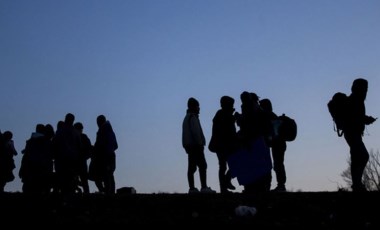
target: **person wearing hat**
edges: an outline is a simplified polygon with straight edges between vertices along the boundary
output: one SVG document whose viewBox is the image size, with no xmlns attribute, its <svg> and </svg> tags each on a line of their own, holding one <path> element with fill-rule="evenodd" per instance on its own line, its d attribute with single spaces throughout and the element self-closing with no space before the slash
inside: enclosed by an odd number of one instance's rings
<svg viewBox="0 0 380 230">
<path fill-rule="evenodd" d="M 182 144 L 188 156 L 188 165 L 187 176 L 189 188 L 189 193 L 197 193 L 200 191 L 195 187 L 194 180 L 194 175 L 198 167 L 199 172 L 201 187 L 200 192 L 205 193 L 216 193 L 207 184 L 207 164 L 204 153 L 204 148 L 206 141 L 202 129 L 200 122 L 199 117 L 200 108 L 199 103 L 195 98 L 192 97 L 188 99 L 186 116 L 184 118 L 182 126 Z"/>
</svg>

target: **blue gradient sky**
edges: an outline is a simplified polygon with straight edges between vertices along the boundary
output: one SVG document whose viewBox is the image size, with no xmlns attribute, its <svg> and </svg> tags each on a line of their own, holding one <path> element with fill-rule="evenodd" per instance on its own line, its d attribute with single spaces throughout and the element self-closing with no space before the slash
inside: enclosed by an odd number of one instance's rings
<svg viewBox="0 0 380 230">
<path fill-rule="evenodd" d="M 192 96 L 200 101 L 200 118 L 208 144 L 211 134 L 212 118 L 218 109 L 220 96 L 229 95 L 236 99 L 235 108 L 240 111 L 239 95 L 243 91 L 255 92 L 262 98 L 271 98 L 275 113 L 285 113 L 297 120 L 299 137 L 288 145 L 285 161 L 288 180 L 287 189 L 295 191 L 335 191 L 339 185 L 345 185 L 339 173 L 347 168 L 348 148 L 343 138 L 337 137 L 326 104 L 335 91 L 350 93 L 351 82 L 359 76 L 369 80 L 369 90 L 366 102 L 368 115 L 380 116 L 380 107 L 377 101 L 380 97 L 380 1 L 325 0 L 315 1 L 293 0 L 199 0 L 185 1 L 163 0 L 64 0 L 0 0 L 0 130 L 12 130 L 18 155 L 15 159 L 17 176 L 25 142 L 34 130 L 37 123 L 50 123 L 54 125 L 70 111 L 85 126 L 84 130 L 94 143 L 97 129 L 96 117 L 103 113 L 111 122 L 118 139 L 116 179 L 117 188 L 132 185 L 139 193 L 182 193 L 188 190 L 186 175 L 187 157 L 181 145 L 181 130 L 187 99 Z M 369 150 L 377 151 L 379 147 L 380 124 L 376 122 L 367 128 L 364 140 Z M 206 150 L 205 154 L 208 164 L 208 184 L 219 191 L 216 155 Z M 21 181 L 17 178 L 6 186 L 5 191 L 21 191 Z M 97 191 L 91 181 L 92 192 Z M 196 174 L 196 185 L 200 184 Z"/>
</svg>

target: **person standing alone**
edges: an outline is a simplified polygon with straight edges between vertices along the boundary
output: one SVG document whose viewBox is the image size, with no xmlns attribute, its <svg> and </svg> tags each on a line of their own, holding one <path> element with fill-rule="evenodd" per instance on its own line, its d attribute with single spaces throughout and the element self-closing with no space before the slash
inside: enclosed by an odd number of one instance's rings
<svg viewBox="0 0 380 230">
<path fill-rule="evenodd" d="M 104 115 L 99 115 L 96 121 L 98 126 L 98 130 L 96 135 L 96 139 L 93 150 L 93 157 L 92 155 L 89 171 L 89 179 L 94 181 L 99 191 L 108 195 L 116 194 L 114 173 L 116 168 L 116 154 L 115 152 L 118 148 L 118 143 L 110 121 L 108 121 Z"/>
<path fill-rule="evenodd" d="M 362 181 L 362 177 L 367 163 L 369 159 L 369 154 L 363 141 L 362 137 L 364 132 L 365 126 L 373 123 L 376 119 L 371 116 L 366 115 L 365 101 L 368 89 L 368 81 L 362 78 L 354 79 L 351 89 L 351 93 L 348 97 L 348 105 L 349 111 L 346 115 L 347 117 L 347 121 L 345 126 L 343 129 L 344 137 L 350 149 L 351 168 L 352 188 L 352 192 L 363 192 L 368 191 Z"/>
<path fill-rule="evenodd" d="M 194 175 L 197 169 L 199 169 L 199 173 L 202 193 L 214 193 L 216 192 L 207 186 L 207 165 L 204 153 L 204 147 L 206 143 L 205 139 L 200 122 L 199 117 L 200 108 L 199 103 L 195 98 L 192 97 L 188 99 L 187 106 L 188 108 L 182 126 L 182 144 L 188 156 L 188 166 L 187 175 L 189 187 L 189 193 L 197 193 L 200 191 L 195 187 L 194 180 Z"/>
</svg>

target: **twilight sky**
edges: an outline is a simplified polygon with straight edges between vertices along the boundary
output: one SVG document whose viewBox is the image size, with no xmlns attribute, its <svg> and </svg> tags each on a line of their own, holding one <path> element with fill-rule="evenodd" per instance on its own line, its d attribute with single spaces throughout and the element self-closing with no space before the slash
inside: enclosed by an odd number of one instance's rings
<svg viewBox="0 0 380 230">
<path fill-rule="evenodd" d="M 298 122 L 298 138 L 293 142 L 289 142 L 285 158 L 288 191 L 336 191 L 339 186 L 346 186 L 339 174 L 346 169 L 349 150 L 344 140 L 336 135 L 326 104 L 335 91 L 341 91 L 349 94 L 352 81 L 358 77 L 364 77 L 370 82 L 366 103 L 368 116 L 380 117 L 380 107 L 377 101 L 380 97 L 380 1 L 334 0 L 305 1 L 301 0 L 197 0 L 185 1 L 163 0 L 0 0 L 0 129 L 13 131 L 16 149 L 19 153 L 15 160 L 17 166 L 13 174 L 18 175 L 21 158 L 21 152 L 37 123 L 56 125 L 70 111 L 84 126 L 84 131 L 94 144 L 97 129 L 96 117 L 103 113 L 113 126 L 119 143 L 117 152 L 116 187 L 133 186 L 140 193 L 183 193 L 189 191 L 186 177 L 187 157 L 181 143 L 182 121 L 185 115 L 187 98 L 194 97 L 200 101 L 200 118 L 207 144 L 211 135 L 212 119 L 219 107 L 220 96 L 227 95 L 234 97 L 236 110 L 240 112 L 240 93 L 244 91 L 256 92 L 261 98 L 270 98 L 277 114 L 285 113 Z M 219 192 L 217 156 L 206 149 L 205 153 L 208 164 L 208 184 Z M 364 140 L 369 151 L 379 151 L 380 125 L 377 121 L 366 129 Z M 18 178 L 7 184 L 5 191 L 21 191 L 22 184 Z M 90 181 L 92 193 L 96 191 L 94 183 Z M 234 178 L 239 192 L 243 189 Z M 199 188 L 198 173 L 194 177 Z M 276 185 L 274 172 L 272 186 Z"/>
</svg>

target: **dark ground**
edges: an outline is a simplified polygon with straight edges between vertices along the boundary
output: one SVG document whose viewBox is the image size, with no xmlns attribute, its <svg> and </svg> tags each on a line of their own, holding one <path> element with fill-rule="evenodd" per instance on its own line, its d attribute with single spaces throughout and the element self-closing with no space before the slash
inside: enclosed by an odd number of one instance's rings
<svg viewBox="0 0 380 230">
<path fill-rule="evenodd" d="M 0 194 L 0 222 L 3 226 L 15 227 L 19 226 L 30 227 L 43 226 L 58 227 L 64 225 L 94 227 L 108 225 L 130 226 L 147 225 L 165 225 L 172 224 L 177 225 L 181 224 L 184 228 L 194 225 L 205 226 L 212 224 L 219 224 L 230 226 L 245 224 L 250 226 L 271 229 L 275 228 L 292 229 L 296 228 L 335 229 L 380 229 L 380 192 L 370 192 L 363 194 L 358 194 L 350 192 L 287 192 L 285 193 L 271 193 L 259 196 L 238 193 L 228 194 L 131 194 L 108 196 L 97 194 L 91 194 L 86 196 L 78 195 L 70 197 L 61 197 L 57 196 L 39 197 L 28 196 L 21 193 L 8 193 Z M 252 217 L 236 217 L 234 210 L 239 205 L 251 206 L 257 208 L 257 214 Z"/>
</svg>

